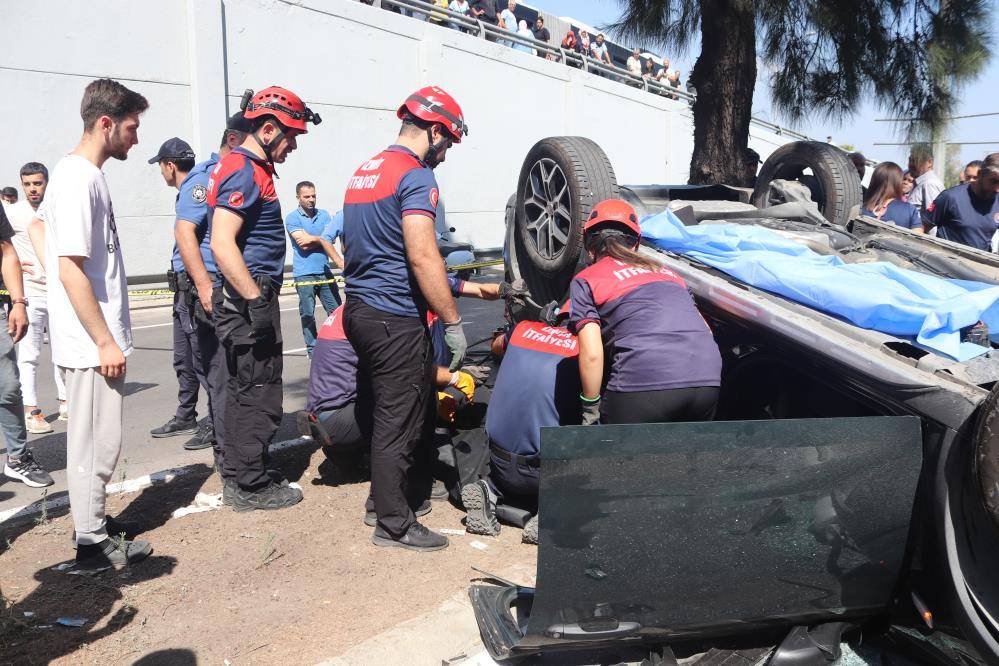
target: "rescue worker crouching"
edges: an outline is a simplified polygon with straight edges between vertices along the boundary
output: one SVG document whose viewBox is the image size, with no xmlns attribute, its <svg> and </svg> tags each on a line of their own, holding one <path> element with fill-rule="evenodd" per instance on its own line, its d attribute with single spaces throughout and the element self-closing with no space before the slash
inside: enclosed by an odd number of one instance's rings
<svg viewBox="0 0 999 666">
<path fill-rule="evenodd" d="M 584 245 L 592 263 L 574 277 L 570 287 L 569 329 L 579 337 L 579 367 L 584 425 L 603 423 L 651 423 L 710 420 L 714 414 L 720 387 L 721 357 L 713 336 L 681 277 L 651 258 L 637 253 L 641 232 L 634 209 L 621 199 L 598 202 L 584 226 Z M 605 346 L 611 350 L 610 370 L 603 396 Z"/>
<path fill-rule="evenodd" d="M 424 456 L 431 445 L 434 421 L 433 369 L 430 336 L 425 317 L 428 308 L 438 314 L 444 322 L 446 344 L 452 352 L 451 370 L 460 366 L 467 346 L 460 317 L 449 290 L 433 227 L 440 194 L 432 169 L 444 161 L 448 149 L 468 133 L 461 109 L 451 95 L 432 85 L 409 96 L 396 113 L 403 123 L 395 144 L 363 163 L 349 180 L 344 205 L 345 280 L 346 284 L 345 333 L 359 357 L 359 394 L 371 394 L 373 417 L 371 444 L 372 493 L 378 522 L 371 539 L 375 545 L 425 551 L 446 548 L 449 540 L 417 523 L 408 496 L 428 479 L 418 478 L 427 471 L 413 466 L 414 456 Z"/>
<path fill-rule="evenodd" d="M 496 517 L 498 504 L 516 507 L 531 517 L 524 523 L 519 523 L 524 529 L 522 538 L 525 543 L 538 543 L 537 508 L 539 485 L 540 431 L 542 427 L 580 424 L 578 351 L 578 339 L 564 327 L 540 322 L 521 321 L 494 347 L 494 352 L 502 351 L 502 357 L 486 416 L 485 426 L 489 449 L 489 472 L 485 478 L 464 486 L 461 493 L 462 503 L 467 511 L 466 530 L 473 534 L 496 535 L 501 529 Z"/>
<path fill-rule="evenodd" d="M 230 498 L 234 510 L 279 509 L 294 505 L 303 499 L 301 491 L 288 485 L 279 472 L 266 470 L 267 450 L 282 418 L 282 342 L 278 298 L 285 258 L 285 235 L 280 206 L 273 182 L 274 164 L 282 163 L 297 146 L 297 136 L 307 133 L 307 122 L 321 122 L 292 91 L 274 86 L 243 96 L 243 117 L 249 124 L 249 134 L 242 144 L 218 162 L 209 180 L 208 201 L 210 211 L 211 249 L 222 277 L 221 284 L 212 291 L 212 309 L 216 333 L 224 348 L 228 376 L 224 414 L 225 448 L 223 452 L 224 480 L 223 500 Z"/>
</svg>

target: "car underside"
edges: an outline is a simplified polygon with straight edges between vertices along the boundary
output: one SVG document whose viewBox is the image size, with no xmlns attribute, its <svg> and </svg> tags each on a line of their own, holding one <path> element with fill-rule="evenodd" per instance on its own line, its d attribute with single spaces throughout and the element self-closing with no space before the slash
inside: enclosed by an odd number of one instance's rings
<svg viewBox="0 0 999 666">
<path fill-rule="evenodd" d="M 542 431 L 538 580 L 535 588 L 475 586 L 471 594 L 484 641 L 495 659 L 524 657 L 566 663 L 608 663 L 689 657 L 689 663 L 999 663 L 999 531 L 999 440 L 995 436 L 999 349 L 960 362 L 927 349 L 913 340 L 868 329 L 748 284 L 692 258 L 647 244 L 642 248 L 684 279 L 714 334 L 724 360 L 720 402 L 714 423 L 550 428 Z M 761 227 L 850 264 L 881 262 L 939 277 L 999 285 L 999 260 L 991 255 L 842 210 L 843 193 L 861 185 L 844 154 L 824 144 L 786 147 L 763 167 L 755 192 L 721 186 L 618 186 L 610 162 L 595 143 L 577 136 L 543 139 L 529 152 L 507 211 L 506 279 L 524 279 L 532 296 L 516 319 L 538 319 L 544 304 L 565 299 L 571 277 L 585 265 L 581 227 L 592 205 L 605 198 L 624 198 L 644 217 L 669 208 L 688 225 L 734 224 Z"/>
</svg>

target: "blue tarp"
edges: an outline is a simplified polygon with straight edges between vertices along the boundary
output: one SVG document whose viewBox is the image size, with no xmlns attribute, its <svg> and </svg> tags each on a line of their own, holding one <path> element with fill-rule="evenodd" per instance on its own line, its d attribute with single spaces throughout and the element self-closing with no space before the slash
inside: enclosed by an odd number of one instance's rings
<svg viewBox="0 0 999 666">
<path fill-rule="evenodd" d="M 960 342 L 960 329 L 983 321 L 992 333 L 999 332 L 999 286 L 937 277 L 882 262 L 848 265 L 840 257 L 819 255 L 807 247 L 765 228 L 738 224 L 720 224 L 685 226 L 670 210 L 643 219 L 641 227 L 644 238 L 663 249 L 689 256 L 726 273 L 745 283 L 842 318 L 860 327 L 915 340 L 920 346 L 963 362 L 988 351 L 983 346 Z"/>
</svg>

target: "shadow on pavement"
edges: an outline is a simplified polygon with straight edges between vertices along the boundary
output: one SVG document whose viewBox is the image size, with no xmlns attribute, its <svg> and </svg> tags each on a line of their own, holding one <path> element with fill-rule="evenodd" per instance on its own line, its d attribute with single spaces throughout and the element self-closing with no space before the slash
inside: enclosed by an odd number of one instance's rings
<svg viewBox="0 0 999 666">
<path fill-rule="evenodd" d="M 180 648 L 157 650 L 146 655 L 133 662 L 133 666 L 193 666 L 198 663 L 195 655 L 191 650 Z"/>
<path fill-rule="evenodd" d="M 138 613 L 142 598 L 132 589 L 133 585 L 171 574 L 178 562 L 174 557 L 153 555 L 141 562 L 120 572 L 111 570 L 93 576 L 73 575 L 54 570 L 54 564 L 37 571 L 33 577 L 39 584 L 30 594 L 11 607 L 13 617 L 22 617 L 25 611 L 35 613 L 31 623 L 15 628 L 10 636 L 0 636 L 4 661 L 11 663 L 45 663 L 79 651 L 82 647 L 113 634 L 131 623 Z M 55 623 L 58 618 L 86 620 L 81 627 L 62 626 Z M 124 603 L 111 615 L 112 610 L 119 600 Z M 193 662 L 163 662 L 145 663 L 193 663 Z"/>
<path fill-rule="evenodd" d="M 156 383 L 130 382 L 125 382 L 124 395 L 129 396 L 149 389 L 158 387 L 160 385 Z"/>
</svg>

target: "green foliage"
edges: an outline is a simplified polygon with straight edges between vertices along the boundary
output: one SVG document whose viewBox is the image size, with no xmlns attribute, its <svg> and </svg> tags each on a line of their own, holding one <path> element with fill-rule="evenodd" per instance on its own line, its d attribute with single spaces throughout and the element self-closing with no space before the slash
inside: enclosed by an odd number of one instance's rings
<svg viewBox="0 0 999 666">
<path fill-rule="evenodd" d="M 764 72 L 768 72 L 772 101 L 781 114 L 793 123 L 806 117 L 839 120 L 854 114 L 863 98 L 873 98 L 882 109 L 904 122 L 905 134 L 910 140 L 931 140 L 940 133 L 947 116 L 952 115 L 963 84 L 981 74 L 989 57 L 991 4 L 986 0 L 762 0 L 755 3 L 757 50 Z M 621 0 L 623 11 L 619 20 L 607 28 L 620 36 L 658 45 L 675 54 L 688 50 L 701 26 L 701 7 L 724 11 L 727 2 L 680 0 Z"/>
</svg>

